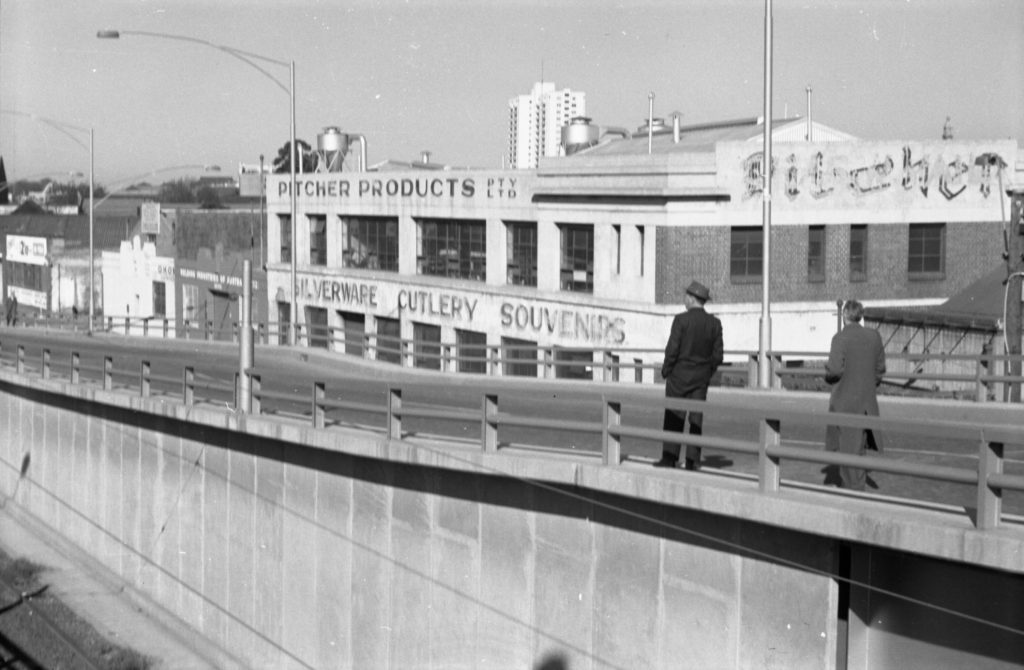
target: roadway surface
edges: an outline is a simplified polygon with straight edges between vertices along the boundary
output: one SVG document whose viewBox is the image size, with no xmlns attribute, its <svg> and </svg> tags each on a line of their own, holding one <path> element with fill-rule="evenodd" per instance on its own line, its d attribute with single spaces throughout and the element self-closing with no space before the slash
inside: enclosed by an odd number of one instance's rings
<svg viewBox="0 0 1024 670">
<path fill-rule="evenodd" d="M 293 400 L 264 400 L 264 413 L 275 413 L 287 419 L 309 420 L 312 383 L 324 382 L 328 398 L 386 408 L 388 387 L 401 387 L 404 407 L 440 407 L 479 410 L 484 390 L 499 394 L 500 411 L 524 416 L 572 421 L 601 421 L 601 395 L 623 393 L 622 424 L 657 429 L 661 428 L 663 388 L 659 385 L 638 386 L 575 381 L 498 378 L 403 368 L 314 349 L 257 345 L 254 362 L 265 392 L 292 394 Z M 239 346 L 233 343 L 162 339 L 0 327 L 0 363 L 13 367 L 19 345 L 24 347 L 26 368 L 40 370 L 43 350 L 49 348 L 53 378 L 69 378 L 71 351 L 80 354 L 82 383 L 100 385 L 103 357 L 111 356 L 115 367 L 115 387 L 139 388 L 140 362 L 146 359 L 151 365 L 153 395 L 180 398 L 183 367 L 193 366 L 197 384 L 196 401 L 233 407 L 232 385 L 239 368 Z M 977 464 L 978 442 L 950 439 L 927 440 L 890 431 L 886 433 L 885 457 L 915 463 L 974 468 Z M 954 510 L 973 509 L 976 494 L 972 487 L 881 473 L 870 475 L 868 494 L 911 499 L 950 506 Z M 504 447 L 548 449 L 594 457 L 600 453 L 600 436 L 579 431 L 502 427 L 499 440 Z M 952 421 L 971 419 L 980 407 L 966 401 L 894 400 L 884 405 L 883 416 L 895 417 L 904 412 L 918 418 Z M 402 422 L 406 436 L 436 436 L 461 442 L 479 443 L 480 422 L 408 418 Z M 757 472 L 757 457 L 704 448 L 702 476 L 749 476 Z M 738 419 L 727 412 L 706 412 L 704 435 L 754 441 L 758 437 L 757 422 Z M 385 416 L 382 412 L 332 410 L 327 423 L 384 432 Z M 782 406 L 800 411 L 827 412 L 826 394 L 782 391 L 772 395 Z M 782 465 L 783 480 L 814 486 L 824 483 L 822 465 L 785 460 Z M 782 437 L 786 444 L 821 450 L 824 436 L 819 427 L 786 425 Z M 661 444 L 650 440 L 623 439 L 622 455 L 641 464 L 660 458 Z M 1024 475 L 1024 445 L 1005 445 L 1005 473 Z M 1024 515 L 1024 494 L 1007 493 L 1004 498 L 1004 514 Z M 986 415 L 992 421 L 1024 423 L 1024 411 Z M 712 388 L 709 401 L 730 403 L 731 389 Z"/>
</svg>

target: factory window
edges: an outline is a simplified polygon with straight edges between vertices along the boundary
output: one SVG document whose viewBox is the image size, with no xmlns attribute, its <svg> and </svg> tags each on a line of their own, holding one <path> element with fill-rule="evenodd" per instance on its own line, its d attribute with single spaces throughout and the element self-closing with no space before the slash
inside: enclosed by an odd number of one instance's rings
<svg viewBox="0 0 1024 670">
<path fill-rule="evenodd" d="M 505 376 L 538 377 L 538 351 L 536 342 L 512 338 L 502 337 L 501 342 L 502 346 L 501 357 L 503 361 L 503 371 Z"/>
<path fill-rule="evenodd" d="M 512 285 L 537 286 L 537 226 L 536 222 L 506 222 L 507 236 L 507 283 Z"/>
<path fill-rule="evenodd" d="M 484 374 L 487 370 L 487 358 L 486 333 L 466 330 L 455 329 L 457 352 L 456 353 L 458 361 L 457 366 L 459 372 L 477 373 Z"/>
<path fill-rule="evenodd" d="M 166 316 L 166 283 L 159 281 L 153 281 L 153 316 L 160 317 Z"/>
<path fill-rule="evenodd" d="M 280 236 L 279 234 L 280 244 L 280 263 L 291 263 L 292 259 L 292 246 L 291 219 L 290 215 L 278 215 L 279 226 Z"/>
<path fill-rule="evenodd" d="M 808 227 L 807 278 L 809 282 L 825 282 L 825 242 L 826 234 L 824 225 L 817 225 Z"/>
<path fill-rule="evenodd" d="M 761 227 L 733 227 L 731 231 L 730 260 L 730 279 L 736 283 L 749 283 L 761 280 L 763 257 L 763 236 Z"/>
<path fill-rule="evenodd" d="M 328 311 L 324 308 L 306 306 L 305 310 L 307 327 L 307 336 L 308 346 L 315 348 L 328 349 L 332 335 L 328 320 Z"/>
<path fill-rule="evenodd" d="M 852 282 L 864 282 L 867 278 L 867 241 L 868 231 L 866 225 L 851 225 L 850 230 L 849 271 L 849 280 Z"/>
<path fill-rule="evenodd" d="M 561 241 L 561 260 L 560 285 L 562 290 L 593 293 L 593 268 L 594 240 L 593 227 L 589 225 L 572 225 L 564 224 L 559 226 Z"/>
<path fill-rule="evenodd" d="M 398 272 L 398 221 L 396 217 L 342 217 L 342 266 L 348 268 L 360 268 Z"/>
<path fill-rule="evenodd" d="M 365 315 L 361 313 L 342 311 L 336 312 L 341 319 L 342 329 L 343 349 L 344 353 L 355 356 L 362 357 L 364 349 L 365 321 Z"/>
<path fill-rule="evenodd" d="M 435 325 L 413 322 L 413 329 L 414 367 L 436 370 L 441 370 L 441 328 Z"/>
<path fill-rule="evenodd" d="M 637 228 L 639 239 L 639 275 L 642 277 L 645 273 L 645 226 L 637 226 Z"/>
<path fill-rule="evenodd" d="M 945 223 L 929 223 L 927 224 L 910 224 L 908 236 L 908 274 L 909 278 L 926 279 L 936 279 L 944 277 L 945 265 Z"/>
<path fill-rule="evenodd" d="M 277 301 L 278 321 L 277 327 L 278 331 L 278 344 L 286 346 L 289 342 L 289 332 L 291 325 L 291 305 L 287 302 Z"/>
<path fill-rule="evenodd" d="M 310 246 L 310 265 L 326 266 L 327 262 L 326 221 L 326 215 L 309 215 L 309 222 Z"/>
<path fill-rule="evenodd" d="M 377 317 L 377 353 L 376 357 L 378 361 L 401 364 L 401 354 L 402 346 L 400 332 L 400 321 L 397 319 Z"/>
<path fill-rule="evenodd" d="M 622 243 L 621 238 L 621 226 L 617 224 L 613 224 L 612 228 L 613 238 L 613 244 L 614 262 L 615 274 L 621 274 L 621 247 Z"/>
<path fill-rule="evenodd" d="M 486 273 L 486 229 L 483 221 L 436 219 L 418 219 L 418 246 L 417 274 L 451 277 L 484 281 Z"/>
</svg>

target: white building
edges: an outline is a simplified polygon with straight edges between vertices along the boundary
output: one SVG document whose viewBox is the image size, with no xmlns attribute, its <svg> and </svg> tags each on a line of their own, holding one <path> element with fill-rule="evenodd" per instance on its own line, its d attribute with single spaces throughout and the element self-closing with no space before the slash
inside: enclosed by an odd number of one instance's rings
<svg viewBox="0 0 1024 670">
<path fill-rule="evenodd" d="M 711 289 L 709 309 L 723 320 L 726 350 L 742 353 L 757 350 L 762 294 L 763 244 L 759 118 L 629 134 L 629 138 L 600 136 L 593 145 L 565 157 L 543 159 L 537 170 L 301 174 L 296 178 L 296 224 L 292 235 L 288 175 L 267 176 L 269 320 L 300 325 L 304 343 L 392 361 L 411 358 L 418 367 L 436 366 L 438 350 L 469 358 L 500 350 L 508 374 L 537 374 L 537 354 L 530 352 L 532 366 L 506 363 L 528 347 L 554 348 L 554 359 L 580 359 L 582 349 L 594 365 L 605 358 L 656 364 L 688 283 L 695 278 Z M 1001 212 L 1010 210 L 1001 186 L 1024 182 L 1024 167 L 1016 140 L 958 142 L 934 140 L 840 141 L 819 124 L 811 141 L 775 142 L 771 280 L 774 350 L 810 352 L 826 350 L 836 326 L 836 302 L 854 296 L 870 307 L 924 307 L 939 304 L 1004 261 Z M 805 130 L 803 121 L 777 125 L 779 137 Z M 330 329 L 337 334 L 316 343 L 306 334 Z M 405 351 L 398 339 L 418 342 L 416 351 Z M 459 370 L 479 371 L 479 367 L 459 362 Z"/>
<path fill-rule="evenodd" d="M 585 93 L 568 89 L 556 90 L 553 82 L 539 82 L 534 84 L 531 94 L 513 97 L 509 101 L 509 145 L 510 167 L 514 169 L 532 169 L 537 167 L 540 157 L 561 156 L 561 130 L 573 117 L 586 115 Z"/>
</svg>

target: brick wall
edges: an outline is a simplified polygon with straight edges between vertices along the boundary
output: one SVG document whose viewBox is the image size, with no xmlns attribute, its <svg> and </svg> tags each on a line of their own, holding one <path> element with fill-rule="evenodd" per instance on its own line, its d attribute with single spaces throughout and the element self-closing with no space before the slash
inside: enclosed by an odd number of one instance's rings
<svg viewBox="0 0 1024 670">
<path fill-rule="evenodd" d="M 831 301 L 850 298 L 870 301 L 945 298 L 952 296 L 1002 263 L 1002 230 L 999 221 L 986 222 L 946 222 L 946 269 L 944 278 L 933 280 L 910 280 L 907 273 L 908 238 L 909 224 L 868 225 L 867 280 L 849 282 L 849 224 L 826 225 L 825 281 L 809 282 L 807 278 L 808 226 L 772 226 L 771 296 L 773 301 Z M 660 304 L 680 304 L 686 286 L 695 278 L 707 285 L 714 301 L 723 303 L 760 302 L 762 290 L 760 279 L 747 283 L 735 283 L 730 277 L 730 227 L 657 228 L 656 302 Z"/>
</svg>

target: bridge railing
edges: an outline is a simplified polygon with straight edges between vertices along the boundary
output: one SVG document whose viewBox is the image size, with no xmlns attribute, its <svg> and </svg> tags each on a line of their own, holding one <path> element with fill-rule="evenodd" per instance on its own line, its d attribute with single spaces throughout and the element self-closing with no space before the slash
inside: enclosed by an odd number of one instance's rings
<svg viewBox="0 0 1024 670">
<path fill-rule="evenodd" d="M 603 394 L 600 401 L 599 420 L 569 420 L 511 413 L 503 409 L 499 400 L 508 388 L 482 388 L 476 406 L 454 407 L 418 402 L 414 405 L 403 404 L 403 389 L 397 385 L 389 386 L 384 402 L 355 402 L 329 398 L 325 382 L 314 381 L 308 394 L 263 390 L 258 368 L 244 371 L 250 376 L 252 397 L 249 411 L 256 415 L 272 411 L 288 416 L 287 407 L 306 405 L 308 411 L 297 415 L 319 430 L 345 424 L 344 411 L 383 416 L 385 435 L 395 440 L 410 436 L 402 423 L 407 419 L 431 419 L 479 426 L 478 447 L 485 452 L 516 448 L 501 439 L 507 429 L 518 427 L 600 436 L 600 451 L 586 452 L 572 450 L 572 457 L 599 460 L 607 467 L 619 467 L 628 462 L 649 460 L 623 456 L 622 439 L 629 438 L 665 443 L 688 444 L 757 458 L 756 481 L 760 490 L 768 496 L 793 483 L 781 479 L 781 463 L 792 461 L 827 466 L 849 466 L 882 473 L 974 487 L 974 525 L 984 530 L 1006 525 L 1002 509 L 1006 492 L 1024 493 L 1024 476 L 1004 473 L 1006 445 L 1024 446 L 1024 425 L 937 421 L 920 421 L 785 409 L 761 403 L 735 404 L 656 397 L 625 386 L 621 392 Z M 792 428 L 822 430 L 830 426 L 900 432 L 919 440 L 958 439 L 977 444 L 976 467 L 957 467 L 902 461 L 875 455 L 859 455 L 825 451 L 791 441 Z M 195 392 L 198 387 L 212 393 L 206 401 L 240 410 L 237 377 L 234 385 L 212 381 L 198 384 L 193 367 L 184 367 L 181 376 L 155 375 L 144 359 L 136 370 L 115 369 L 112 357 L 104 355 L 101 366 L 82 366 L 80 354 L 71 352 L 65 377 L 72 384 L 99 384 L 103 389 L 151 395 L 153 382 L 162 383 L 166 389 L 181 388 L 180 398 L 187 404 L 197 402 Z M 758 439 L 739 439 L 676 433 L 624 422 L 624 406 L 650 407 L 703 412 L 705 417 L 720 415 L 733 422 L 745 421 L 758 427 Z M 19 346 L 12 362 L 17 373 L 53 380 L 55 362 L 49 350 L 44 350 L 37 366 L 26 359 L 24 346 Z M 9 364 L 10 354 L 0 349 L 0 363 Z M 91 373 L 92 380 L 84 378 L 82 372 Z"/>
<path fill-rule="evenodd" d="M 446 343 L 365 332 L 352 333 L 338 327 L 295 324 L 298 345 L 406 367 L 457 373 L 549 379 L 573 379 L 632 384 L 656 384 L 662 381 L 660 373 L 663 349 L 628 347 L 570 347 L 524 344 Z M 1015 372 L 1024 368 L 1024 356 L 1017 354 L 965 354 L 888 352 L 883 392 L 1002 402 L 1010 401 L 1024 385 L 1024 375 Z M 118 335 L 164 338 L 168 337 L 239 342 L 238 323 L 185 320 L 177 326 L 167 318 L 106 317 L 106 332 Z M 767 351 L 771 367 L 769 378 L 773 388 L 825 390 L 824 369 L 827 351 Z M 757 387 L 757 351 L 727 350 L 725 363 L 720 369 L 715 385 Z M 286 345 L 288 323 L 270 322 L 254 325 L 254 342 L 266 345 Z M 37 320 L 36 325 L 84 328 L 84 321 Z"/>
</svg>

